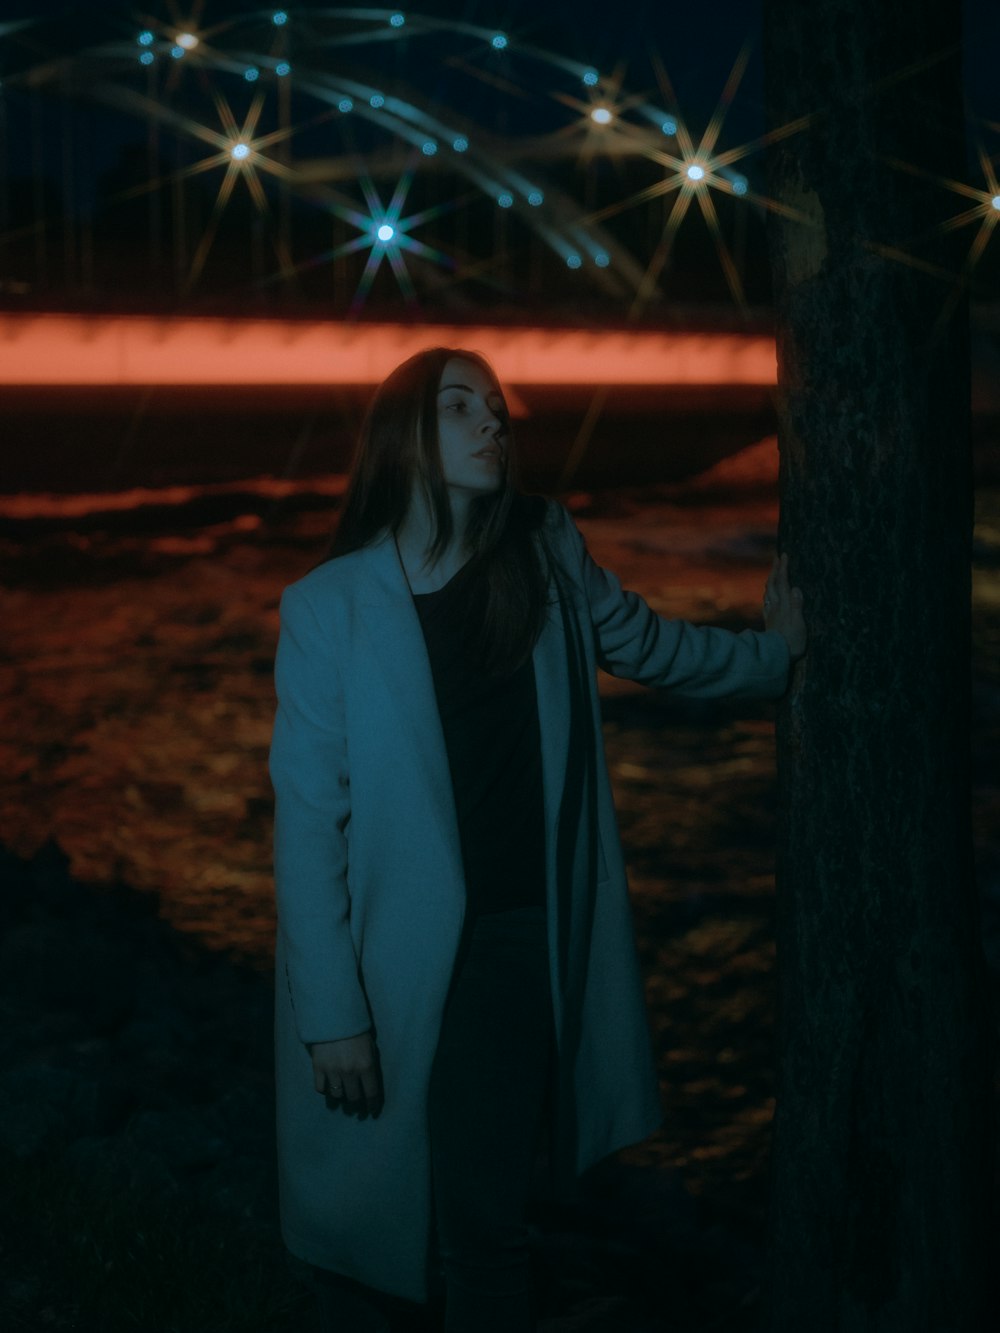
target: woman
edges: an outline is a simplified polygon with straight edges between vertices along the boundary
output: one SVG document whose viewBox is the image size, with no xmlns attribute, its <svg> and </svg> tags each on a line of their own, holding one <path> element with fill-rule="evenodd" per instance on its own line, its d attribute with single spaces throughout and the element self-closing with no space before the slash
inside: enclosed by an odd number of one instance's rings
<svg viewBox="0 0 1000 1333">
<path fill-rule="evenodd" d="M 663 619 L 592 560 L 565 507 L 518 490 L 516 459 L 503 393 L 487 361 L 474 352 L 434 347 L 403 362 L 379 387 L 366 418 L 338 530 L 327 557 L 282 593 L 275 675 L 278 702 L 269 763 L 275 796 L 277 1130 L 282 1233 L 290 1251 L 328 1277 L 322 1290 L 331 1329 L 390 1329 L 397 1313 L 444 1294 L 446 1333 L 519 1333 L 536 1328 L 524 1211 L 537 1149 L 547 1145 L 551 1185 L 562 1192 L 599 1159 L 656 1131 L 662 1116 L 602 734 L 595 668 L 692 697 L 780 697 L 791 662 L 806 651 L 801 591 L 789 588 L 786 556 L 776 559 L 767 583 L 764 630 L 738 633 Z"/>
</svg>

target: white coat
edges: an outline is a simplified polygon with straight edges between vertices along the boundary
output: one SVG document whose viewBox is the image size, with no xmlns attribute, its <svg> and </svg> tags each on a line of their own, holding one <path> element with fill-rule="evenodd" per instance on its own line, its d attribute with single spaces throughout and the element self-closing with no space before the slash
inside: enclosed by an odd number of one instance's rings
<svg viewBox="0 0 1000 1333">
<path fill-rule="evenodd" d="M 277 706 L 268 766 L 275 794 L 274 860 L 277 912 L 275 1037 L 280 1218 L 285 1245 L 299 1258 L 415 1301 L 427 1300 L 432 1203 L 426 1104 L 429 1076 L 466 907 L 463 868 L 449 765 L 423 633 L 394 542 L 386 529 L 370 545 L 315 568 L 282 591 L 275 671 Z M 612 793 L 604 753 L 596 669 L 692 697 L 779 697 L 787 687 L 789 654 L 784 636 L 771 630 L 734 632 L 663 618 L 592 560 L 568 511 L 549 500 L 545 523 L 560 589 L 533 652 L 541 737 L 547 861 L 548 943 L 557 1048 L 555 1178 L 569 1181 L 603 1157 L 658 1130 L 662 1114 Z M 385 1090 L 382 1113 L 364 1120 L 330 1107 L 315 1089 L 308 1043 L 352 1036 L 373 1027 Z"/>
</svg>

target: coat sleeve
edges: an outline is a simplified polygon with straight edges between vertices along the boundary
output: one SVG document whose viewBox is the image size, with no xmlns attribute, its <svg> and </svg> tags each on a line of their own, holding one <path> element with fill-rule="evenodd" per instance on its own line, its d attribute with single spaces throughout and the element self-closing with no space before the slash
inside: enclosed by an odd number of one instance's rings
<svg viewBox="0 0 1000 1333">
<path fill-rule="evenodd" d="M 618 577 L 592 560 L 583 537 L 568 511 L 560 505 L 563 537 L 589 610 L 598 665 L 610 674 L 691 698 L 746 697 L 777 698 L 786 693 L 791 655 L 785 637 L 777 631 L 730 631 L 720 627 L 702 626 L 657 615 L 639 594 L 623 589 Z"/>
<path fill-rule="evenodd" d="M 303 1042 L 329 1041 L 356 1035 L 372 1026 L 349 925 L 350 901 L 347 879 L 350 790 L 342 687 L 333 646 L 302 590 L 291 584 L 281 593 L 280 626 L 275 665 L 276 710 L 269 756 L 269 771 L 275 796 L 274 869 L 278 930 L 285 958 L 285 977 L 275 981 L 289 986 L 298 1035 Z"/>
</svg>

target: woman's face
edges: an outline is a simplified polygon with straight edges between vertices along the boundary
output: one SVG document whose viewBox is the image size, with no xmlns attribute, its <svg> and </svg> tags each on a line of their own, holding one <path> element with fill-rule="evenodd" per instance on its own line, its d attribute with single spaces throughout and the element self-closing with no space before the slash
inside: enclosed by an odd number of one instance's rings
<svg viewBox="0 0 1000 1333">
<path fill-rule="evenodd" d="M 437 397 L 440 456 L 445 483 L 449 487 L 480 493 L 495 490 L 502 482 L 509 439 L 506 427 L 507 415 L 502 395 L 490 376 L 476 363 L 460 358 L 451 358 L 445 364 Z"/>
</svg>

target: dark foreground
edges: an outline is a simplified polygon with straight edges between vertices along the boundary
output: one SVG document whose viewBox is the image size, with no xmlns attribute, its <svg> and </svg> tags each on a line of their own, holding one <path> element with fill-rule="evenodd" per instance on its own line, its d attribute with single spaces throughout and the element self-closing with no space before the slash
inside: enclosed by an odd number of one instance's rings
<svg viewBox="0 0 1000 1333">
<path fill-rule="evenodd" d="M 99 889 L 75 881 L 57 844 L 49 842 L 29 861 L 2 853 L 3 941 L 0 951 L 3 1072 L 0 1076 L 0 1158 L 10 1197 L 0 1216 L 0 1312 L 6 1330 L 205 1332 L 309 1333 L 316 1315 L 303 1273 L 285 1251 L 276 1226 L 271 1049 L 271 988 L 268 979 L 178 933 L 157 917 L 155 900 L 120 885 Z M 591 1175 L 578 1205 L 555 1208 L 540 1188 L 532 1203 L 537 1280 L 545 1333 L 575 1330 L 748 1330 L 754 1326 L 762 1259 L 758 1223 L 743 1190 L 715 1188 L 709 1197 L 696 1198 L 675 1170 L 631 1162 L 619 1154 Z M 414 1330 L 437 1326 L 415 1306 Z"/>
</svg>

